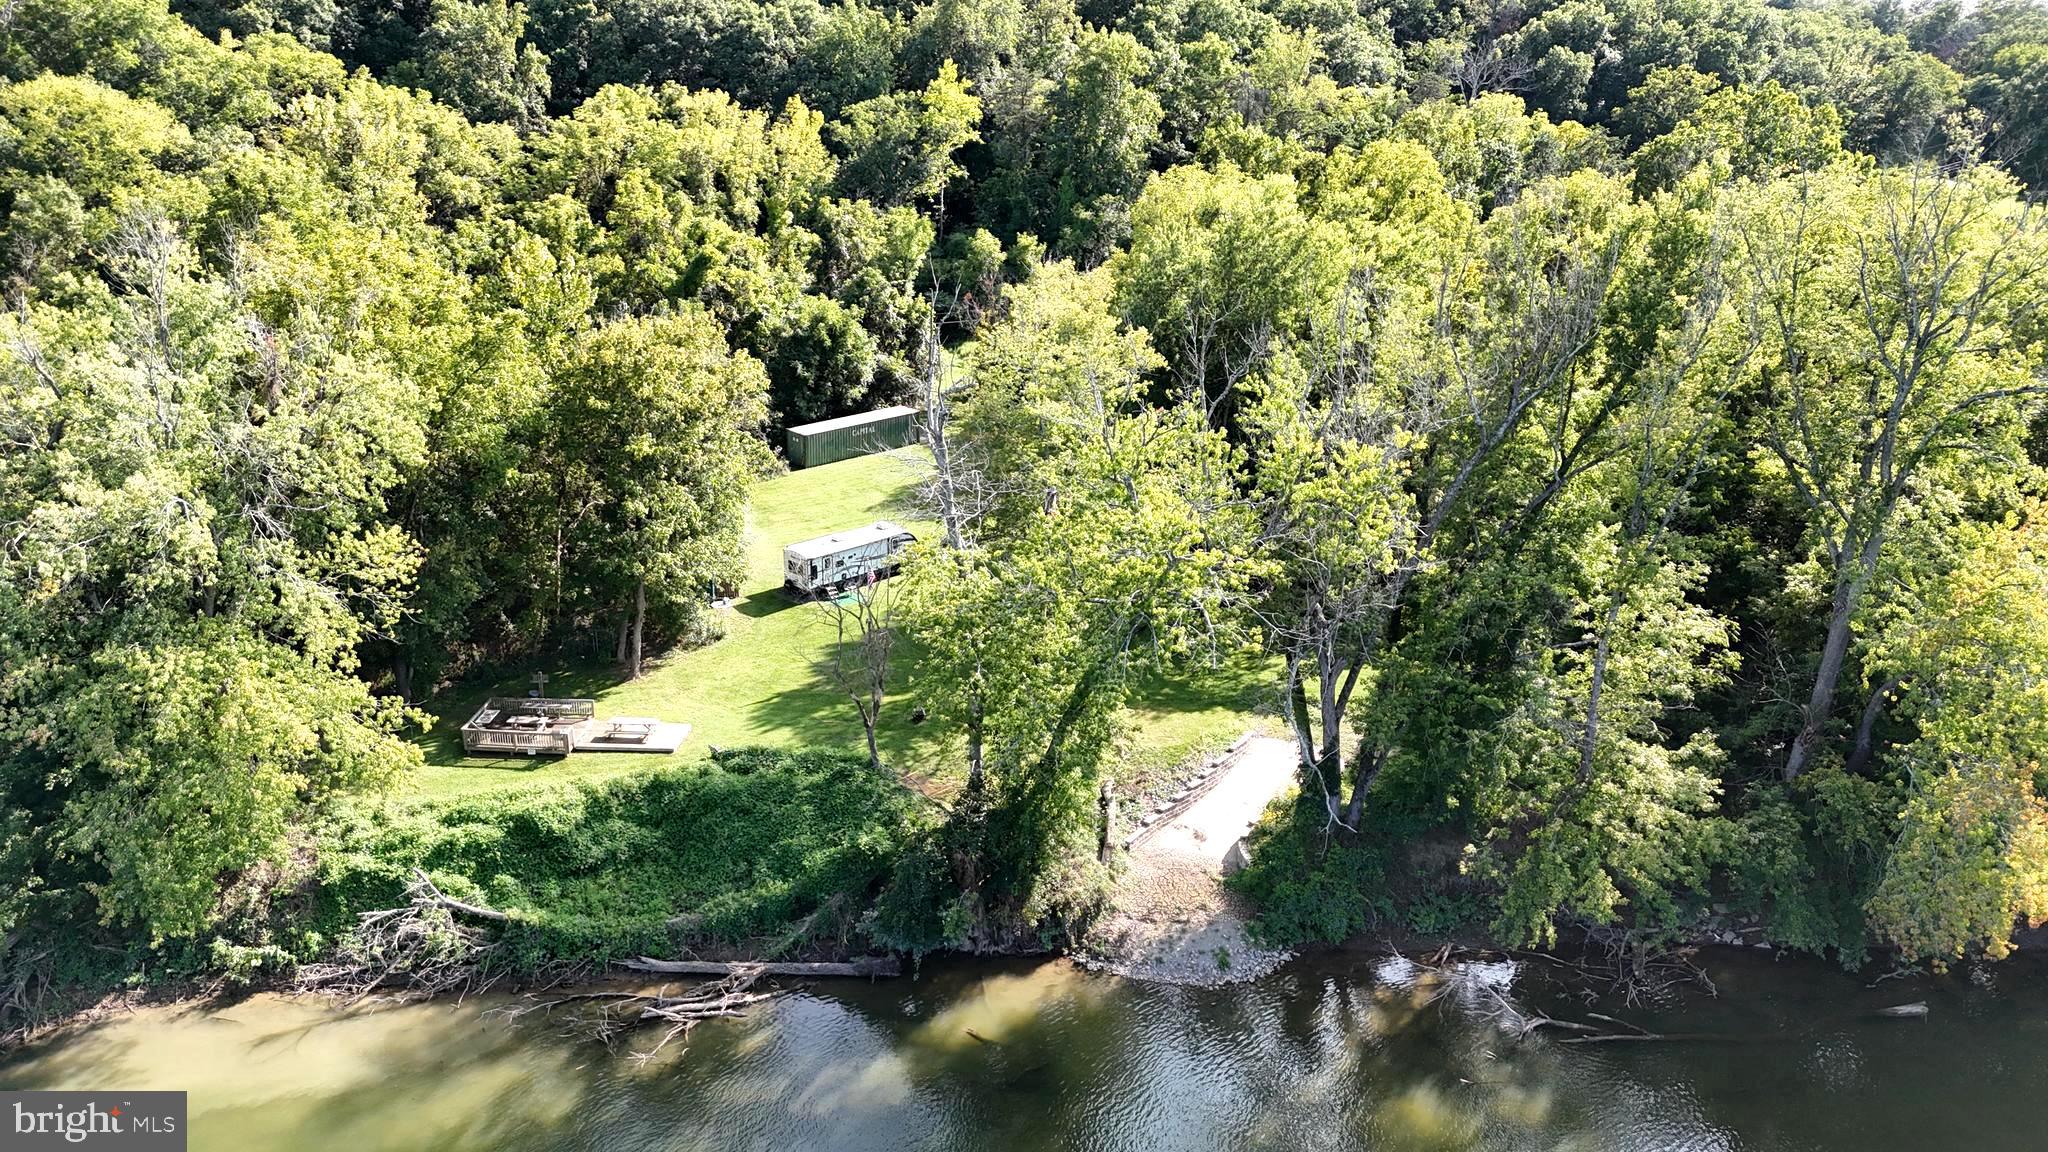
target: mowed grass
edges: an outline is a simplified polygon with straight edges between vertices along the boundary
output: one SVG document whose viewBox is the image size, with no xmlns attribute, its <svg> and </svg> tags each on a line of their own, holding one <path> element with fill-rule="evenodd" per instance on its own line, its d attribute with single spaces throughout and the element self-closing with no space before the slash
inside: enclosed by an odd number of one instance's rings
<svg viewBox="0 0 2048 1152">
<path fill-rule="evenodd" d="M 570 667 L 534 665 L 495 683 L 468 683 L 443 692 L 430 707 L 436 721 L 424 740 L 427 764 L 405 791 L 412 798 L 440 798 L 535 782 L 595 778 L 705 758 L 712 746 L 764 745 L 787 748 L 865 747 L 858 713 L 823 665 L 835 636 L 825 609 L 787 597 L 782 590 L 782 549 L 789 543 L 889 518 L 925 534 L 910 505 L 922 451 L 913 449 L 796 471 L 762 482 L 754 492 L 747 528 L 748 575 L 735 606 L 722 612 L 726 635 L 710 645 L 660 656 L 633 682 L 608 662 Z M 690 737 L 673 756 L 585 751 L 566 758 L 476 758 L 463 755 L 459 727 L 489 695 L 525 695 L 533 670 L 549 673 L 548 695 L 595 698 L 598 716 L 648 716 L 691 725 Z M 1261 661 L 1171 679 L 1151 675 L 1139 684 L 1129 716 L 1135 733 L 1123 751 L 1134 776 L 1150 776 L 1226 743 L 1253 723 L 1252 710 L 1272 695 L 1273 677 Z M 879 737 L 885 762 L 936 795 L 956 787 L 963 742 L 957 731 L 935 721 L 913 725 L 911 687 L 917 653 L 913 645 L 898 644 Z"/>
</svg>

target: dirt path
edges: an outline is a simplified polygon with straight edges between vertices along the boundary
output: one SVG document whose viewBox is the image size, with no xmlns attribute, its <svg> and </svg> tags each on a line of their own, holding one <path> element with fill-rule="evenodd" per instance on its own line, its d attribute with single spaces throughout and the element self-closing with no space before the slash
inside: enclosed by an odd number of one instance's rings
<svg viewBox="0 0 2048 1152">
<path fill-rule="evenodd" d="M 1152 833 L 1131 851 L 1113 899 L 1113 911 L 1091 934 L 1088 959 L 1092 965 L 1133 978 L 1174 983 L 1209 985 L 1256 978 L 1278 967 L 1291 954 L 1257 947 L 1247 935 L 1241 901 L 1222 887 L 1223 862 L 1230 849 L 1251 828 L 1272 798 L 1294 784 L 1298 756 L 1292 742 L 1259 736 L 1249 741 L 1219 779 L 1189 809 Z"/>
</svg>

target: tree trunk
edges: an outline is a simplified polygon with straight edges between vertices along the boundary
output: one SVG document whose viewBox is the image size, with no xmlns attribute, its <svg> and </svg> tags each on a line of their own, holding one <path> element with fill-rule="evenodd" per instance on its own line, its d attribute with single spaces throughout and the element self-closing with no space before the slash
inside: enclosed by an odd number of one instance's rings
<svg viewBox="0 0 2048 1152">
<path fill-rule="evenodd" d="M 1345 810 L 1345 823 L 1354 830 L 1358 828 L 1362 819 L 1367 793 L 1385 763 L 1387 755 L 1386 749 L 1376 749 L 1369 755 L 1361 748 L 1356 767 L 1355 780 L 1351 796 Z"/>
<path fill-rule="evenodd" d="M 877 736 L 877 731 L 880 703 L 878 698 L 871 707 L 860 709 L 864 727 L 871 768 L 879 774 L 883 768 L 883 762 L 879 752 Z"/>
<path fill-rule="evenodd" d="M 615 663 L 622 666 L 626 664 L 628 658 L 632 621 L 630 616 L 621 618 L 615 649 Z"/>
<path fill-rule="evenodd" d="M 1783 779 L 1789 782 L 1796 779 L 1809 765 L 1813 754 L 1825 731 L 1851 639 L 1851 622 L 1862 592 L 1874 571 L 1881 547 L 1882 533 L 1874 529 L 1860 550 L 1853 568 L 1839 575 L 1832 599 L 1828 632 L 1801 729 L 1791 747 L 1783 771 Z"/>
<path fill-rule="evenodd" d="M 1105 864 L 1110 863 L 1114 850 L 1114 838 L 1116 806 L 1115 786 L 1112 780 L 1105 776 L 1102 782 L 1098 801 L 1100 821 L 1098 851 L 1098 861 Z"/>
<path fill-rule="evenodd" d="M 937 499 L 939 516 L 948 547 L 957 554 L 965 548 L 964 525 L 949 434 L 950 410 L 943 383 L 939 377 L 941 346 L 936 325 L 927 320 L 925 334 L 927 362 L 925 366 L 923 416 L 926 445 L 933 457 L 935 482 L 932 490 Z"/>
<path fill-rule="evenodd" d="M 984 734 L 984 724 L 982 703 L 978 695 L 969 704 L 967 721 L 968 759 L 968 774 L 966 789 L 971 794 L 980 792 L 984 782 L 983 754 Z"/>
<path fill-rule="evenodd" d="M 1890 677 L 1873 692 L 1866 703 L 1856 734 L 1855 744 L 1846 766 L 1847 771 L 1853 774 L 1860 774 L 1867 768 L 1874 754 L 1874 729 L 1884 713 L 1884 707 L 1891 695 L 1906 682 L 1907 677 L 1899 674 Z"/>
<path fill-rule="evenodd" d="M 1341 788 L 1345 777 L 1345 766 L 1342 749 L 1342 714 L 1338 696 L 1339 688 L 1336 661 L 1326 645 L 1325 651 L 1319 654 L 1318 667 L 1319 682 L 1320 744 L 1317 766 L 1325 781 L 1325 788 L 1333 795 Z"/>
<path fill-rule="evenodd" d="M 628 679 L 637 679 L 642 671 L 644 646 L 644 627 L 646 611 L 646 582 L 644 575 L 636 581 L 635 604 L 631 627 L 630 657 L 628 669 Z"/>
<path fill-rule="evenodd" d="M 1316 765 L 1305 688 L 1300 676 L 1299 658 L 1291 654 L 1286 657 L 1286 688 L 1283 702 L 1288 711 L 1290 728 L 1296 739 L 1300 773 L 1305 784 Z"/>
<path fill-rule="evenodd" d="M 566 533 L 565 524 L 569 513 L 565 478 L 557 477 L 557 509 L 555 517 L 555 543 L 553 555 L 553 592 L 550 616 L 551 639 L 558 640 L 561 634 L 561 616 L 564 587 L 564 575 L 566 544 Z"/>
<path fill-rule="evenodd" d="M 393 675 L 396 688 L 401 699 L 408 703 L 415 702 L 413 687 L 413 664 L 408 654 L 402 648 L 395 656 L 393 662 Z"/>
<path fill-rule="evenodd" d="M 1594 769 L 1604 680 L 1611 651 L 1611 635 L 1617 624 L 1622 602 L 1621 594 L 1617 593 L 1611 597 L 1606 618 L 1597 640 L 1589 687 L 1585 722 L 1582 736 L 1577 774 L 1577 789 L 1582 790 L 1590 785 Z"/>
</svg>

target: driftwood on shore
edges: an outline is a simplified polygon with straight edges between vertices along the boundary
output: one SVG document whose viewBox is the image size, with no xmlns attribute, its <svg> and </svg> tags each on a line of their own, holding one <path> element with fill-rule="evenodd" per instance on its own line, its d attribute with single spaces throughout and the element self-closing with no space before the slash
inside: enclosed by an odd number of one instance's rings
<svg viewBox="0 0 2048 1152">
<path fill-rule="evenodd" d="M 299 989 L 347 996 L 352 1005 L 382 990 L 395 989 L 402 998 L 429 997 L 450 993 L 472 993 L 487 990 L 494 978 L 486 975 L 483 961 L 494 946 L 490 930 L 461 922 L 465 919 L 499 925 L 510 919 L 507 913 L 447 896 L 417 867 L 406 890 L 407 904 L 358 914 L 358 924 L 341 945 L 333 962 L 300 966 L 295 981 Z"/>
<path fill-rule="evenodd" d="M 436 886 L 422 869 L 413 868 L 413 895 L 415 902 L 429 904 L 460 914 L 496 923 L 507 922 L 510 918 L 507 913 L 447 896 Z"/>
<path fill-rule="evenodd" d="M 591 1023 L 593 1035 L 608 1044 L 648 1024 L 667 1024 L 653 1044 L 634 1054 L 639 1059 L 649 1059 L 705 1019 L 742 1017 L 750 1007 L 784 994 L 790 989 L 753 990 L 756 983 L 768 975 L 761 964 L 736 963 L 718 980 L 707 982 L 680 994 L 605 990 L 569 994 L 545 998 L 529 997 L 527 1004 L 492 1010 L 511 1019 L 536 1010 L 549 1012 L 572 1005 L 597 1005 L 599 1010 Z"/>
<path fill-rule="evenodd" d="M 661 960 L 645 957 L 618 962 L 618 966 L 634 971 L 656 974 L 713 977 L 729 976 L 742 971 L 752 971 L 760 975 L 827 978 L 839 977 L 856 978 L 893 977 L 901 975 L 901 963 L 893 956 L 859 957 L 847 962 L 731 962 Z"/>
<path fill-rule="evenodd" d="M 1529 1010 L 1515 1003 L 1498 984 L 1460 980 L 1458 968 L 1449 961 L 1464 950 L 1447 945 L 1428 959 L 1405 958 L 1398 950 L 1389 950 L 1418 968 L 1430 982 L 1427 996 L 1431 1003 L 1462 983 L 1483 1018 L 1518 1041 L 1545 1030 L 1569 1034 L 1557 1039 L 1564 1044 L 1679 1042 L 1757 1043 L 1798 1039 L 1812 1028 L 1761 1033 L 1715 1032 L 1658 1032 L 1618 1017 L 1588 1010 L 1582 1013 L 1588 1020 L 1562 1019 Z M 1917 1019 L 1927 1016 L 1930 1008 L 1924 1000 L 1867 1010 L 1850 1015 L 1884 1019 Z M 1585 968 L 1544 957 L 1552 962 L 1583 972 Z M 1711 984 L 1701 981 L 1711 991 Z"/>
</svg>

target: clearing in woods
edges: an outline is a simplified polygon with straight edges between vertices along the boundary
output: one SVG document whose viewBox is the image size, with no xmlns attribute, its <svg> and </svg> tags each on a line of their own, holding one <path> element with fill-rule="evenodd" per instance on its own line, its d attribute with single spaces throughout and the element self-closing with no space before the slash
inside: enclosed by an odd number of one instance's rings
<svg viewBox="0 0 2048 1152">
<path fill-rule="evenodd" d="M 750 504 L 746 539 L 748 574 L 732 607 L 719 610 L 724 635 L 709 644 L 660 654 L 637 681 L 627 681 L 610 661 L 546 662 L 451 686 L 427 706 L 437 721 L 424 741 L 427 763 L 407 790 L 411 798 L 442 798 L 529 784 L 614 775 L 702 759 L 710 746 L 861 747 L 862 730 L 854 708 L 820 665 L 835 637 L 824 613 L 782 592 L 782 548 L 789 543 L 889 518 L 924 536 L 931 526 L 918 520 L 911 496 L 929 457 L 915 447 L 791 472 L 757 484 Z M 1121 749 L 1116 768 L 1120 792 L 1132 795 L 1185 761 L 1221 748 L 1253 722 L 1252 710 L 1273 695 L 1277 675 L 1271 662 L 1249 658 L 1175 676 L 1141 676 L 1125 716 L 1134 737 Z M 675 757 L 618 753 L 550 758 L 465 756 L 458 727 L 488 696 L 526 694 L 530 672 L 545 666 L 549 695 L 596 698 L 598 717 L 643 716 L 690 724 L 691 733 Z M 897 649 L 879 737 L 885 762 L 942 800 L 959 784 L 964 738 L 943 722 L 912 723 L 918 653 L 907 642 Z"/>
</svg>

